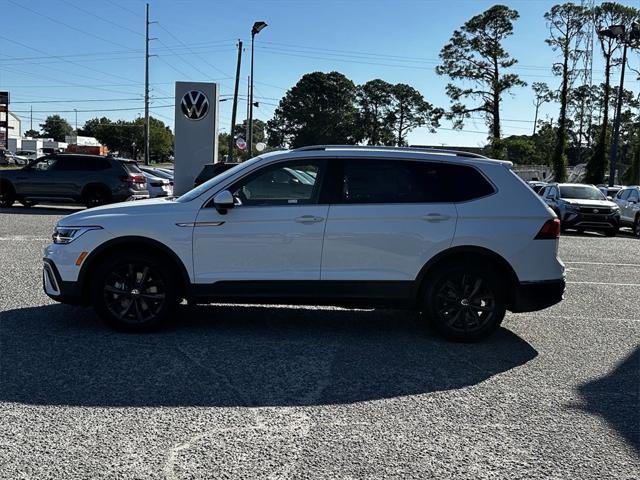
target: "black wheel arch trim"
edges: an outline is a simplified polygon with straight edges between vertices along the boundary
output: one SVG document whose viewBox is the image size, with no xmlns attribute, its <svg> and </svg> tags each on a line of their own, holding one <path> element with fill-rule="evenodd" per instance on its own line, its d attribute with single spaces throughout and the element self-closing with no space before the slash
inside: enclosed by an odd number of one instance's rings
<svg viewBox="0 0 640 480">
<path fill-rule="evenodd" d="M 188 270 L 178 255 L 166 245 L 159 241 L 148 237 L 131 235 L 133 236 L 124 236 L 111 239 L 101 244 L 92 251 L 90 253 L 84 261 L 79 272 L 77 281 L 82 287 L 83 296 L 88 295 L 89 288 L 86 277 L 99 259 L 108 251 L 118 246 L 143 247 L 156 249 L 167 255 L 171 260 L 172 264 L 176 267 L 181 278 L 182 282 L 178 287 L 178 291 L 182 293 L 186 291 L 191 282 Z"/>
<path fill-rule="evenodd" d="M 508 303 L 511 304 L 514 299 L 514 293 L 515 289 L 520 282 L 514 269 L 506 259 L 496 252 L 484 247 L 468 245 L 451 247 L 440 252 L 430 259 L 422 268 L 416 277 L 415 288 L 416 288 L 415 295 L 418 296 L 425 284 L 425 281 L 433 270 L 448 261 L 456 261 L 458 256 L 471 255 L 480 259 L 485 259 L 496 263 L 508 274 L 509 286 Z"/>
</svg>

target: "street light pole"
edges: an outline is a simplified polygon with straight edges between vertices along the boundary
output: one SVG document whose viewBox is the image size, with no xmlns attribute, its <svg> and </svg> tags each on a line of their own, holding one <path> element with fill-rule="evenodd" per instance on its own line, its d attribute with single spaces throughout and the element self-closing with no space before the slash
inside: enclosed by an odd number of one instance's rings
<svg viewBox="0 0 640 480">
<path fill-rule="evenodd" d="M 247 141 L 248 143 L 248 150 L 249 158 L 251 158 L 253 151 L 253 96 L 254 74 L 254 42 L 255 36 L 268 25 L 263 21 L 259 21 L 254 23 L 251 32 L 251 56 L 250 79 L 249 106 L 249 117 L 248 121 L 249 133 Z"/>
<path fill-rule="evenodd" d="M 615 174 L 616 174 L 620 127 L 622 102 L 623 96 L 625 72 L 627 52 L 627 42 L 623 40 L 623 54 L 621 71 L 620 82 L 617 93 L 616 108 L 616 114 L 614 122 L 614 127 L 612 143 L 610 164 L 609 181 L 608 183 L 610 187 L 614 186 Z"/>
</svg>

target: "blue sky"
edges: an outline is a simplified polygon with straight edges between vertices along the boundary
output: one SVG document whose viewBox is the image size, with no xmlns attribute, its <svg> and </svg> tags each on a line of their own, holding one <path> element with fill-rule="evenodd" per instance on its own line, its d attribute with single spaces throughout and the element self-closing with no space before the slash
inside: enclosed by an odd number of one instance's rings
<svg viewBox="0 0 640 480">
<path fill-rule="evenodd" d="M 249 66 L 249 32 L 254 20 L 264 20 L 270 25 L 256 37 L 255 96 L 260 103 L 253 116 L 268 120 L 281 97 L 304 73 L 338 70 L 358 84 L 378 77 L 392 83 L 407 83 L 418 89 L 431 104 L 447 108 L 449 102 L 444 91 L 447 79 L 434 74 L 439 52 L 455 28 L 497 2 L 478 0 L 251 0 L 237 1 L 199 0 L 150 0 L 152 38 L 150 73 L 153 100 L 151 114 L 173 126 L 173 82 L 180 80 L 220 82 L 223 98 L 232 95 L 238 37 L 245 42 L 240 94 L 246 95 Z M 4 20 L 0 35 L 0 90 L 11 91 L 12 109 L 19 112 L 25 129 L 29 128 L 29 107 L 33 109 L 34 127 L 50 114 L 60 113 L 74 126 L 76 108 L 79 125 L 96 116 L 131 119 L 143 114 L 144 0 L 0 0 Z M 514 71 L 530 84 L 542 80 L 557 88 L 560 80 L 550 72 L 556 55 L 544 42 L 548 32 L 543 15 L 555 2 L 544 0 L 513 0 L 502 2 L 521 13 L 506 47 L 519 62 Z M 463 132 L 452 131 L 446 121 L 435 135 L 419 128 L 408 137 L 411 143 L 458 145 L 481 145 L 487 139 L 484 121 L 479 118 L 466 122 Z M 503 100 L 504 135 L 531 132 L 533 115 L 531 87 L 517 88 Z M 231 101 L 221 103 L 221 129 L 229 130 Z M 602 64 L 596 50 L 593 78 L 595 84 L 603 79 Z M 558 105 L 544 105 L 540 117 L 557 116 Z M 639 92 L 638 82 L 632 74 L 625 86 Z M 241 101 L 237 118 L 245 118 L 246 105 Z M 638 52 L 630 58 L 635 67 L 640 64 Z M 640 7 L 640 1 L 624 0 L 624 4 Z"/>
</svg>

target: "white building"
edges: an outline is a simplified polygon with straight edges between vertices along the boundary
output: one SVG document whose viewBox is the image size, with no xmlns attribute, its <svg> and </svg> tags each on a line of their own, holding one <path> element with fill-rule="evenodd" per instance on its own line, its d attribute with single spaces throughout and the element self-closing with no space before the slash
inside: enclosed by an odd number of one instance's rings
<svg viewBox="0 0 640 480">
<path fill-rule="evenodd" d="M 9 134 L 8 136 L 10 140 L 16 138 L 20 138 L 22 133 L 21 123 L 21 119 L 14 113 L 9 111 L 8 125 L 9 127 Z M 4 128 L 0 128 L 0 143 L 3 143 L 5 138 L 5 132 Z M 6 113 L 0 111 L 0 121 L 4 121 L 6 118 Z"/>
</svg>

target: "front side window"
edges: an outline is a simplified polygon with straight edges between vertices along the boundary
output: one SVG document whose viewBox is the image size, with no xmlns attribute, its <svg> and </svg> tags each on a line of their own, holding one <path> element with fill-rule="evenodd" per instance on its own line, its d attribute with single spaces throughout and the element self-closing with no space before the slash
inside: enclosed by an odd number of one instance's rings
<svg viewBox="0 0 640 480">
<path fill-rule="evenodd" d="M 306 160 L 293 162 L 281 163 L 263 168 L 236 183 L 229 189 L 238 205 L 253 206 L 304 204 L 312 204 L 317 203 L 319 194 L 320 182 L 324 168 L 324 162 L 320 160 Z"/>
<path fill-rule="evenodd" d="M 616 198 L 622 200 L 627 200 L 631 191 L 629 190 L 622 190 L 617 194 Z"/>
<path fill-rule="evenodd" d="M 342 183 L 341 202 L 347 203 L 451 203 L 467 201 L 489 195 L 495 191 L 493 187 L 482 174 L 472 167 L 456 164 L 416 161 L 392 160 L 350 159 L 345 161 Z"/>
<path fill-rule="evenodd" d="M 36 171 L 46 171 L 50 169 L 57 163 L 57 159 L 55 158 L 48 158 L 37 161 L 36 164 L 35 162 L 31 168 Z"/>
<path fill-rule="evenodd" d="M 638 191 L 636 190 L 631 190 L 628 199 L 628 201 L 636 202 L 637 203 L 639 199 Z"/>
</svg>

